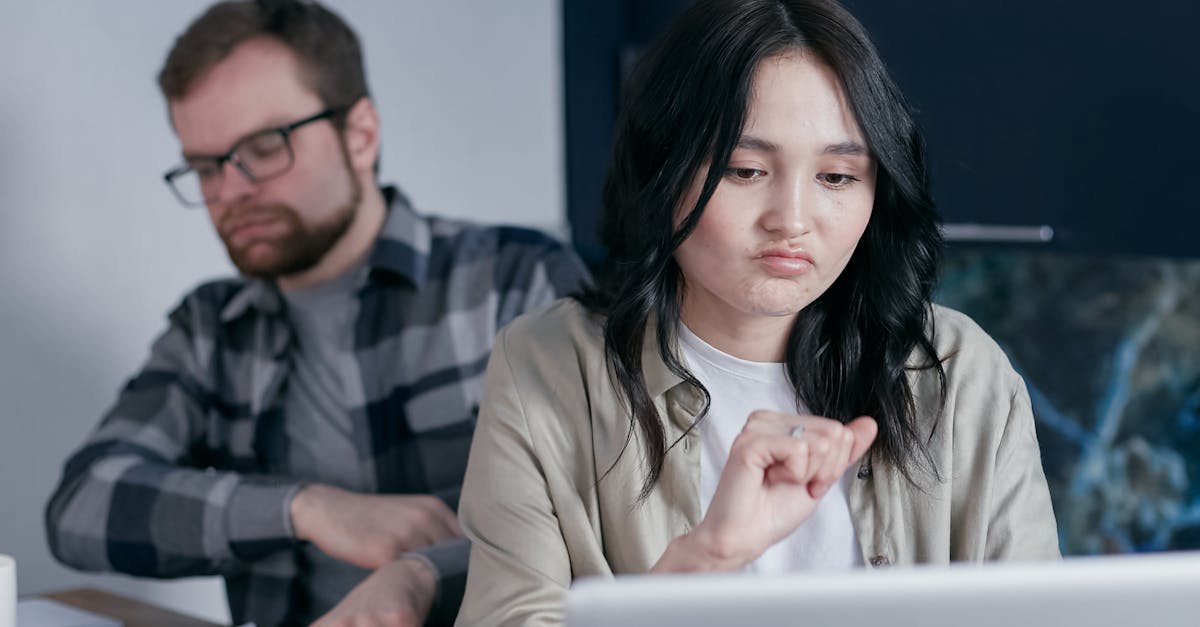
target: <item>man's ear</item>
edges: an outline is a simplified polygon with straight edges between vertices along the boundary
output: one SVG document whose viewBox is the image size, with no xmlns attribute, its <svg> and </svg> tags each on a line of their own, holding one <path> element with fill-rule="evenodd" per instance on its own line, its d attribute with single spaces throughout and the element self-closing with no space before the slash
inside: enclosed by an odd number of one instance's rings
<svg viewBox="0 0 1200 627">
<path fill-rule="evenodd" d="M 364 96 L 352 106 L 345 115 L 343 135 L 352 168 L 359 172 L 372 172 L 379 155 L 380 145 L 380 122 L 378 113 L 371 99 Z"/>
</svg>

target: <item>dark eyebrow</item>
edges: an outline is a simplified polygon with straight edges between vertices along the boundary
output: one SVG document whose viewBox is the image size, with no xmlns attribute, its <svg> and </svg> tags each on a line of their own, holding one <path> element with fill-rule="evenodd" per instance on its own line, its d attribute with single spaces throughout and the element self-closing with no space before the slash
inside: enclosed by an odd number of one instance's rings
<svg viewBox="0 0 1200 627">
<path fill-rule="evenodd" d="M 845 155 L 853 156 L 860 155 L 866 155 L 870 152 L 860 143 L 850 141 L 840 143 L 827 146 L 823 152 L 824 154 Z"/>
<path fill-rule="evenodd" d="M 870 154 L 865 146 L 855 141 L 847 141 L 829 145 L 821 152 L 825 154 L 855 156 L 860 155 L 866 155 Z M 744 135 L 738 141 L 737 148 L 767 152 L 777 152 L 781 149 L 778 144 L 765 139 L 753 136 Z"/>
<path fill-rule="evenodd" d="M 779 152 L 779 146 L 768 140 L 752 136 L 743 135 L 739 140 L 736 147 L 742 149 L 755 150 L 765 152 Z"/>
</svg>

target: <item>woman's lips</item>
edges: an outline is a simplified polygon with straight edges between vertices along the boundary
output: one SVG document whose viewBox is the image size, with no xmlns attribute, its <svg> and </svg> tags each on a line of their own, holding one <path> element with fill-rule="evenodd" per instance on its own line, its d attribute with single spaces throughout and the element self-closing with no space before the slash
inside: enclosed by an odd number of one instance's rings
<svg viewBox="0 0 1200 627">
<path fill-rule="evenodd" d="M 812 270 L 814 263 L 810 255 L 802 251 L 796 251 L 784 249 L 770 249 L 758 255 L 755 259 L 773 273 L 788 276 L 797 276 L 805 274 Z"/>
</svg>

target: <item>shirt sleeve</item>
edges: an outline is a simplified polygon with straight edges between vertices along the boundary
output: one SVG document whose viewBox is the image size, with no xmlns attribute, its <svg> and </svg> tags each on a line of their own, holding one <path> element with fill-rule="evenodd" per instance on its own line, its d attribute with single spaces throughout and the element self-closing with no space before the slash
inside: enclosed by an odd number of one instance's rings
<svg viewBox="0 0 1200 627">
<path fill-rule="evenodd" d="M 993 488 L 986 544 L 986 555 L 988 560 L 1014 560 L 1023 561 L 1057 559 L 1061 557 L 1055 520 L 1047 481 L 1044 474 L 1029 395 L 1023 380 L 1018 377 L 1010 398 L 1007 419 L 996 451 L 994 476 L 996 484 Z"/>
<path fill-rule="evenodd" d="M 432 568 L 437 576 L 437 590 L 428 616 L 424 624 L 429 627 L 439 627 L 453 625 L 455 617 L 461 604 L 467 576 L 467 569 L 471 543 L 464 537 L 414 551 L 401 557 L 412 557 L 420 559 Z"/>
<path fill-rule="evenodd" d="M 242 561 L 253 561 L 294 543 L 288 506 L 302 484 L 277 477 L 239 474 L 205 467 L 206 417 L 221 410 L 205 380 L 203 350 L 212 350 L 211 329 L 204 335 L 196 322 L 216 323 L 214 309 L 193 292 L 170 316 L 168 329 L 155 341 L 145 366 L 129 382 L 93 434 L 66 462 L 61 479 L 44 511 L 48 542 L 53 555 L 64 564 L 83 570 L 116 571 L 138 576 L 173 577 L 223 573 Z"/>
<path fill-rule="evenodd" d="M 545 269 L 549 289 L 552 294 L 546 298 L 544 302 L 551 302 L 558 299 L 578 292 L 585 287 L 591 284 L 591 276 L 586 266 L 573 250 L 555 241 L 553 246 L 549 246 L 540 263 Z M 538 303 L 534 306 L 539 306 L 545 303 Z"/>
<path fill-rule="evenodd" d="M 567 246 L 543 234 L 522 229 L 511 229 L 508 239 L 499 249 L 496 264 L 495 286 L 500 295 L 500 305 L 497 312 L 497 328 L 502 328 L 521 314 L 538 309 L 561 298 L 578 293 L 591 284 L 591 277 L 587 268 L 573 250 Z"/>
<path fill-rule="evenodd" d="M 506 340 L 509 330 L 500 332 L 486 373 L 484 399 L 471 448 L 459 512 L 466 536 L 472 541 L 470 564 L 462 606 L 458 616 L 458 625 L 560 625 L 564 617 L 564 594 L 572 579 L 570 558 L 529 429 L 515 374 L 509 361 Z"/>
</svg>

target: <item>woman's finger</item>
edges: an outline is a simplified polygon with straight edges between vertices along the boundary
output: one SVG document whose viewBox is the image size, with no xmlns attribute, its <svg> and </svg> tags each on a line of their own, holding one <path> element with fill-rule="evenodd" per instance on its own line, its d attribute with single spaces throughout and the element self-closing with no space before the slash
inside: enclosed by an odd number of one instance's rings
<svg viewBox="0 0 1200 627">
<path fill-rule="evenodd" d="M 763 473 L 758 480 L 785 481 L 802 484 L 811 480 L 816 467 L 813 463 L 810 443 L 806 440 L 773 434 L 753 433 L 743 433 L 735 440 L 727 466 L 732 465 L 759 469 Z"/>
<path fill-rule="evenodd" d="M 849 463 L 849 457 L 854 439 L 853 432 L 839 424 L 837 429 L 831 436 L 826 438 L 829 448 L 823 459 L 822 466 L 815 473 L 815 479 L 822 484 L 821 489 L 813 491 L 822 494 L 843 476 Z"/>
<path fill-rule="evenodd" d="M 850 453 L 849 464 L 857 463 L 869 449 L 875 438 L 878 432 L 878 426 L 875 420 L 868 416 L 860 416 L 849 423 L 845 426 L 854 434 L 854 442 Z"/>
</svg>

